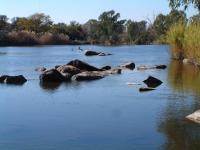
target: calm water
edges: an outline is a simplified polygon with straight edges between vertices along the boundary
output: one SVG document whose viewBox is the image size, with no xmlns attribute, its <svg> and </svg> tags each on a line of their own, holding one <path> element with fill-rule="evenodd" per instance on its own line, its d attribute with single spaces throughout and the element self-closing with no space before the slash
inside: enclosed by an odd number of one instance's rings
<svg viewBox="0 0 200 150">
<path fill-rule="evenodd" d="M 3 150 L 123 150 L 164 149 L 181 150 L 186 149 L 195 150 L 200 149 L 200 125 L 185 120 L 185 116 L 200 108 L 200 72 L 189 65 L 183 65 L 170 60 L 170 54 L 168 46 L 125 46 L 113 47 L 81 46 L 85 49 L 90 49 L 108 52 L 114 55 L 106 57 L 85 57 L 80 53 L 72 50 L 79 46 L 50 46 L 48 47 L 5 47 L 0 48 L 0 74 L 5 74 L 14 75 L 23 74 L 29 81 L 22 86 L 18 86 L 0 85 L 0 149 Z M 40 85 L 38 78 L 39 74 L 35 72 L 35 68 L 43 66 L 49 68 L 59 64 L 64 64 L 74 58 L 77 58 L 97 66 L 101 67 L 105 65 L 117 66 L 122 63 L 130 61 L 134 61 L 137 66 L 144 64 L 150 65 L 157 64 L 168 64 L 168 70 L 129 71 L 125 71 L 120 75 L 115 75 L 107 77 L 101 80 L 90 82 L 70 83 L 51 85 Z M 135 82 L 140 83 L 150 75 L 162 80 L 163 84 L 154 91 L 145 93 L 138 93 L 139 86 L 128 86 L 126 82 Z"/>
</svg>

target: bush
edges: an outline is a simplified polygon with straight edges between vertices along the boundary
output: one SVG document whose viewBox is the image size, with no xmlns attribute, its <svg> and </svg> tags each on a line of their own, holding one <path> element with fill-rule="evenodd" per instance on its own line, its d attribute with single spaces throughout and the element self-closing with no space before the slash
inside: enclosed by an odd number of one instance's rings
<svg viewBox="0 0 200 150">
<path fill-rule="evenodd" d="M 8 42 L 12 45 L 34 45 L 38 44 L 38 38 L 36 34 L 34 32 L 20 31 L 16 32 L 14 31 L 9 33 L 8 34 Z"/>
<path fill-rule="evenodd" d="M 68 36 L 63 34 L 58 34 L 46 33 L 42 35 L 41 35 L 39 39 L 39 43 L 42 44 L 48 45 L 53 44 L 65 44 L 69 43 L 69 38 Z"/>
</svg>

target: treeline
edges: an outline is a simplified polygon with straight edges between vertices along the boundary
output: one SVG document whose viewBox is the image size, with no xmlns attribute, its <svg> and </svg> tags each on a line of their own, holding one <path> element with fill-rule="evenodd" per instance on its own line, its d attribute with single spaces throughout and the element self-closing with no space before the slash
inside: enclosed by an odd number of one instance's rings
<svg viewBox="0 0 200 150">
<path fill-rule="evenodd" d="M 160 14 L 156 16 L 154 21 L 152 22 L 145 20 L 139 21 L 129 20 L 125 20 L 120 18 L 120 13 L 116 13 L 114 10 L 103 12 L 97 19 L 92 19 L 83 24 L 73 21 L 69 24 L 61 23 L 54 23 L 49 16 L 42 13 L 37 13 L 32 15 L 28 17 L 18 17 L 12 18 L 9 23 L 8 17 L 4 15 L 0 15 L 0 46 L 11 45 L 37 45 L 60 44 L 103 44 L 107 45 L 120 44 L 151 44 L 157 42 L 166 43 L 165 36 L 170 27 L 174 24 L 179 21 L 183 22 L 187 22 L 186 14 L 182 11 L 179 11 L 174 9 L 167 15 Z"/>
</svg>

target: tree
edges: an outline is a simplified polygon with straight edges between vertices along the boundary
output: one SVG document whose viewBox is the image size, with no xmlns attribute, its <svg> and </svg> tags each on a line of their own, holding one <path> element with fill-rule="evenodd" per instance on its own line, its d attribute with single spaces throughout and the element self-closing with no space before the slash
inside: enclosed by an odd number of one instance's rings
<svg viewBox="0 0 200 150">
<path fill-rule="evenodd" d="M 113 10 L 105 12 L 104 12 L 99 16 L 100 30 L 100 35 L 102 40 L 104 41 L 108 40 L 109 41 L 116 41 L 116 43 L 119 39 L 119 34 L 123 33 L 124 29 L 124 22 L 125 24 L 126 20 L 119 20 L 120 16 L 120 14 L 119 13 L 115 13 L 115 11 Z"/>
<path fill-rule="evenodd" d="M 70 40 L 86 40 L 86 33 L 80 24 L 75 21 L 70 22 L 70 25 L 67 26 L 67 35 L 69 36 Z"/>
<path fill-rule="evenodd" d="M 53 22 L 51 20 L 50 16 L 46 15 L 42 13 L 37 13 L 35 14 L 34 14 L 27 18 L 28 22 L 26 23 L 30 23 L 30 26 L 31 30 L 37 32 L 35 33 L 45 32 L 49 31 Z"/>
<path fill-rule="evenodd" d="M 136 43 L 145 32 L 146 32 L 147 26 L 146 27 L 147 22 L 145 21 L 136 22 L 134 21 L 128 20 L 126 25 L 127 27 L 127 31 L 128 41 L 131 43 Z"/>
<path fill-rule="evenodd" d="M 170 6 L 174 9 L 176 9 L 182 6 L 186 9 L 188 8 L 188 5 L 193 4 L 195 8 L 197 8 L 200 12 L 200 0 L 169 0 Z"/>
<path fill-rule="evenodd" d="M 8 26 L 8 21 L 7 23 L 8 19 L 7 16 L 3 15 L 0 15 L 0 30 L 6 30 L 6 29 Z"/>
</svg>

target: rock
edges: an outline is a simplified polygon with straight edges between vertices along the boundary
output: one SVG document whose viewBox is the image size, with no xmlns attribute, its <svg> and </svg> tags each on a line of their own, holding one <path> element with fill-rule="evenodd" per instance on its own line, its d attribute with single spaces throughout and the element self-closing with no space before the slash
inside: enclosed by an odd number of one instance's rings
<svg viewBox="0 0 200 150">
<path fill-rule="evenodd" d="M 110 70 L 111 68 L 111 66 L 105 66 L 100 69 L 102 70 Z"/>
<path fill-rule="evenodd" d="M 150 76 L 145 80 L 143 81 L 148 87 L 155 88 L 162 84 L 163 82 L 158 79 L 151 76 Z"/>
<path fill-rule="evenodd" d="M 165 65 L 156 65 L 155 68 L 158 69 L 166 69 L 168 67 Z"/>
<path fill-rule="evenodd" d="M 82 71 L 102 71 L 102 70 L 96 67 L 89 65 L 89 64 L 82 61 L 75 59 L 77 60 L 73 60 L 71 61 L 66 65 L 70 65 L 75 67 L 81 70 Z"/>
<path fill-rule="evenodd" d="M 98 55 L 99 56 L 108 56 L 113 54 L 100 52 Z"/>
<path fill-rule="evenodd" d="M 56 69 L 60 67 L 61 66 L 63 65 L 56 65 L 55 68 Z"/>
<path fill-rule="evenodd" d="M 104 78 L 104 77 L 101 73 L 95 72 L 83 72 L 78 74 L 73 76 L 72 79 L 72 80 L 81 81 L 85 81 L 96 80 Z"/>
<path fill-rule="evenodd" d="M 47 69 L 44 67 L 39 67 L 35 69 L 35 71 L 42 72 L 46 71 Z"/>
<path fill-rule="evenodd" d="M 120 67 L 125 68 L 132 70 L 136 69 L 135 68 L 135 64 L 132 62 L 127 63 L 122 65 L 120 65 Z"/>
<path fill-rule="evenodd" d="M 138 89 L 140 90 L 138 91 L 142 92 L 146 92 L 156 90 L 154 88 L 142 87 Z"/>
<path fill-rule="evenodd" d="M 66 77 L 63 76 L 60 72 L 55 69 L 49 69 L 51 70 L 47 70 L 43 72 L 40 76 L 40 81 L 43 82 L 59 82 L 66 81 L 67 80 Z M 67 79 L 69 80 L 71 79 Z"/>
<path fill-rule="evenodd" d="M 186 64 L 191 63 L 191 61 L 190 60 L 185 58 L 184 60 L 183 58 L 183 63 Z"/>
<path fill-rule="evenodd" d="M 10 76 L 6 75 L 3 75 L 1 76 L 0 77 L 0 83 L 4 83 L 5 79 Z"/>
<path fill-rule="evenodd" d="M 113 69 L 105 71 L 109 74 L 121 74 L 122 73 L 122 69 L 118 68 L 115 68 Z"/>
<path fill-rule="evenodd" d="M 89 56 L 96 56 L 100 54 L 100 52 L 93 51 L 89 50 L 85 50 L 84 53 L 84 55 Z"/>
<path fill-rule="evenodd" d="M 27 80 L 23 75 L 19 75 L 17 76 L 4 76 L 5 78 L 4 83 L 9 84 L 23 84 L 28 81 Z"/>
<path fill-rule="evenodd" d="M 138 67 L 137 66 L 137 70 L 142 70 L 155 69 L 165 69 L 168 67 L 165 65 L 158 65 L 152 66 L 142 65 Z"/>
<path fill-rule="evenodd" d="M 72 76 L 81 72 L 81 70 L 73 66 L 69 65 L 61 65 L 63 66 L 59 66 L 57 69 L 61 74 L 65 74 L 68 73 L 72 75 Z"/>
<path fill-rule="evenodd" d="M 188 119 L 195 122 L 200 124 L 200 110 L 197 110 L 197 111 L 185 117 Z"/>
</svg>

